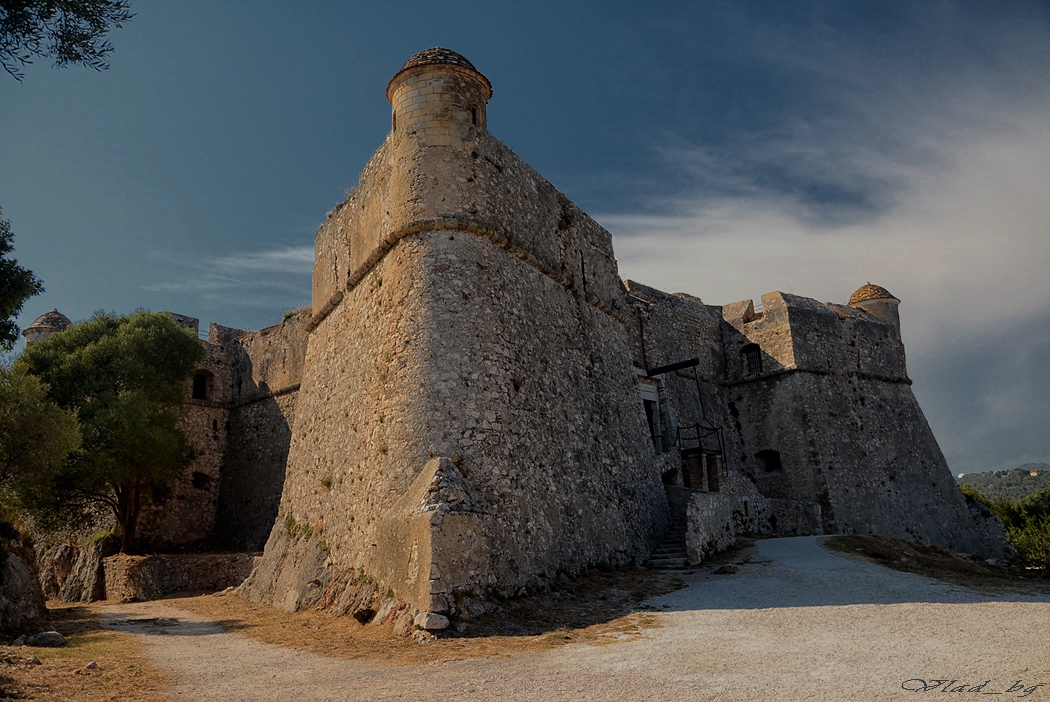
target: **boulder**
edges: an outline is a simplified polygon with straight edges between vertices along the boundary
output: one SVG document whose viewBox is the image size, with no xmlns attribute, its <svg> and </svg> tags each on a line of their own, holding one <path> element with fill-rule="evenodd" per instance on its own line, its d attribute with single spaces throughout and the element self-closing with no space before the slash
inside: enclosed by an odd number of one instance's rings
<svg viewBox="0 0 1050 702">
<path fill-rule="evenodd" d="M 65 645 L 66 640 L 59 632 L 51 630 L 52 631 L 42 631 L 37 634 L 28 637 L 26 641 L 27 645 L 41 647 L 59 647 Z"/>
<path fill-rule="evenodd" d="M 449 625 L 449 621 L 447 617 L 441 614 L 430 612 L 423 612 L 416 615 L 414 619 L 414 625 L 421 629 L 430 631 L 446 629 Z"/>
</svg>

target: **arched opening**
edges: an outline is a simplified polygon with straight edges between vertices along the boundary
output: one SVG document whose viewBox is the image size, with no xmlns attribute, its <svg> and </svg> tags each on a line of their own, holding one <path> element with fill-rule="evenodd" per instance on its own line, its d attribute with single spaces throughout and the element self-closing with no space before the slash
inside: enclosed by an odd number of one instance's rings
<svg viewBox="0 0 1050 702">
<path fill-rule="evenodd" d="M 750 344 L 742 348 L 743 368 L 745 376 L 756 376 L 762 374 L 762 365 L 761 350 L 757 344 Z"/>
<path fill-rule="evenodd" d="M 761 450 L 755 456 L 760 473 L 775 473 L 782 472 L 782 466 L 781 457 L 778 451 L 774 450 Z"/>
</svg>

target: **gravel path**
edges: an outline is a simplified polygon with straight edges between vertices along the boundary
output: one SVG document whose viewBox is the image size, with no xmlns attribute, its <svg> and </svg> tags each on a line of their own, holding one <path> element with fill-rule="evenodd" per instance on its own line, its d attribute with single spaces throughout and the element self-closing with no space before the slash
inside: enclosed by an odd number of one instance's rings
<svg viewBox="0 0 1050 702">
<path fill-rule="evenodd" d="M 151 603 L 113 605 L 104 615 L 104 625 L 142 635 L 151 656 L 177 678 L 176 699 L 281 701 L 498 699 L 503 700 L 845 700 L 926 699 L 933 691 L 965 691 L 964 700 L 991 693 L 1003 693 L 987 699 L 1050 700 L 1050 599 L 1012 595 L 992 597 L 835 555 L 819 547 L 816 536 L 758 541 L 749 563 L 732 575 L 692 574 L 687 588 L 646 602 L 658 611 L 663 627 L 646 631 L 646 638 L 605 646 L 574 644 L 546 652 L 495 659 L 456 660 L 440 664 L 397 666 L 374 661 L 345 661 L 254 642 L 191 613 Z"/>
</svg>

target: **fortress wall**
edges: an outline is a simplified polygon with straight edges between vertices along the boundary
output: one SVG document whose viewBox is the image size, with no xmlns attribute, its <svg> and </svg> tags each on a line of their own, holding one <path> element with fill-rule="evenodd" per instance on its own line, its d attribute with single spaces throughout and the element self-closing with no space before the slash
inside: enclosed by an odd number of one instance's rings
<svg viewBox="0 0 1050 702">
<path fill-rule="evenodd" d="M 625 562 L 646 556 L 666 524 L 666 503 L 646 430 L 622 325 L 576 290 L 481 234 L 437 229 L 403 237 L 313 331 L 307 355 L 308 372 L 300 392 L 280 513 L 262 562 L 244 588 L 250 598 L 294 609 L 324 601 L 346 601 L 353 586 L 390 590 L 419 609 L 454 608 L 451 592 L 481 591 L 490 586 L 515 589 L 560 569 L 575 570 L 602 560 Z M 455 499 L 440 497 L 445 484 L 458 485 Z"/>
<path fill-rule="evenodd" d="M 763 372 L 771 372 L 796 367 L 795 349 L 788 310 L 781 293 L 774 292 L 762 296 L 762 312 L 756 312 L 752 300 L 747 300 L 723 306 L 723 316 L 730 328 L 723 328 L 723 342 L 725 350 L 727 380 L 736 380 L 745 377 L 746 371 L 743 355 L 744 347 L 754 343 L 760 347 Z"/>
<path fill-rule="evenodd" d="M 403 178 L 392 178 L 393 168 L 408 168 L 404 154 L 397 155 L 389 137 L 369 161 L 346 200 L 332 209 L 315 235 L 315 263 L 313 275 L 313 312 L 318 313 L 335 293 L 344 290 L 349 275 L 363 266 L 375 250 L 379 248 L 383 237 L 413 219 L 412 208 L 406 201 Z"/>
<path fill-rule="evenodd" d="M 227 431 L 229 447 L 223 460 L 213 541 L 228 548 L 261 550 L 275 521 L 284 479 L 298 386 L 302 378 L 308 336 L 306 328 L 310 316 L 304 313 L 290 317 L 281 323 L 258 331 L 244 333 L 226 343 L 225 352 L 231 369 L 229 387 L 231 402 Z"/>
<path fill-rule="evenodd" d="M 291 392 L 275 397 L 266 397 L 230 411 L 228 432 L 230 448 L 223 463 L 214 537 L 216 542 L 227 548 L 261 550 L 275 522 L 284 481 L 292 425 L 294 421 L 297 392 Z"/>
<path fill-rule="evenodd" d="M 871 533 L 920 540 L 971 553 L 995 555 L 1002 547 L 972 529 L 966 505 L 908 384 L 852 374 L 822 374 L 802 372 L 769 377 L 730 387 L 729 392 L 743 424 L 743 460 L 746 471 L 766 497 L 820 502 L 825 533 Z M 783 470 L 766 473 L 754 454 L 762 450 L 779 450 Z"/>
<path fill-rule="evenodd" d="M 623 294 L 609 233 L 587 215 L 503 144 L 487 133 L 481 133 L 462 149 L 423 149 L 418 154 L 419 170 L 427 175 L 416 183 L 415 195 L 421 206 L 417 216 L 427 219 L 457 217 L 474 221 L 489 227 L 506 241 L 501 244 L 516 254 L 523 253 L 551 278 L 581 292 L 592 301 L 622 312 Z"/>
<path fill-rule="evenodd" d="M 375 575 L 367 570 L 376 540 L 377 519 L 407 488 L 429 458 L 416 421 L 418 398 L 426 380 L 421 367 L 428 332 L 423 325 L 421 286 L 424 276 L 418 241 L 406 238 L 373 269 L 311 333 L 305 361 L 307 370 L 299 391 L 279 515 L 272 528 L 263 559 L 244 586 L 244 592 L 253 601 L 265 601 L 292 610 L 317 604 L 331 585 L 334 590 L 344 587 L 361 573 L 374 580 Z M 386 587 L 403 588 L 403 583 L 387 583 Z"/>
<path fill-rule="evenodd" d="M 632 281 L 626 281 L 627 289 L 632 296 L 645 302 L 636 308 L 641 332 L 637 338 L 644 340 L 644 354 L 638 348 L 635 358 L 642 358 L 652 368 L 694 358 L 700 360 L 695 372 L 699 379 L 700 397 L 692 368 L 661 375 L 659 381 L 670 408 L 671 426 L 666 428 L 672 440 L 677 427 L 691 427 L 704 419 L 708 425 L 726 427 L 731 420 L 727 412 L 720 381 L 725 375 L 725 357 L 721 338 L 722 316 L 721 308 L 703 304 L 698 298 L 682 294 L 668 294 Z M 735 480 L 732 484 L 724 480 L 719 486 L 721 491 L 743 489 L 747 492 L 745 484 Z M 717 445 L 717 440 L 712 436 L 704 442 L 710 448 Z M 690 448 L 696 443 L 686 442 Z"/>
<path fill-rule="evenodd" d="M 143 547 L 166 548 L 202 541 L 211 536 L 215 522 L 223 460 L 227 447 L 228 400 L 231 371 L 225 347 L 215 343 L 205 343 L 207 355 L 200 368 L 213 374 L 208 386 L 207 400 L 190 399 L 183 404 L 179 426 L 186 434 L 197 455 L 180 477 L 169 483 L 169 493 L 160 501 L 144 505 L 138 528 L 138 537 Z M 187 398 L 191 393 L 189 382 L 186 391 Z"/>
<path fill-rule="evenodd" d="M 580 290 L 586 300 L 616 314 L 623 314 L 624 297 L 609 234 L 500 142 L 480 129 L 470 129 L 461 146 L 419 146 L 413 133 L 388 139 L 367 165 L 352 196 L 332 211 L 316 234 L 313 309 L 316 315 L 336 293 L 356 284 L 402 237 L 448 225 L 455 229 L 470 228 L 486 236 L 567 287 Z"/>
<path fill-rule="evenodd" d="M 730 381 L 746 376 L 741 354 L 744 346 L 753 343 L 758 344 L 762 353 L 763 373 L 795 368 L 818 372 L 860 372 L 896 380 L 907 379 L 904 348 L 893 326 L 880 320 L 861 309 L 829 303 L 822 303 L 812 299 L 780 292 L 762 295 L 763 312 L 756 314 L 750 300 L 723 307 L 724 318 L 731 328 L 726 330 L 727 371 Z"/>
<path fill-rule="evenodd" d="M 307 312 L 290 316 L 279 324 L 256 331 L 243 333 L 230 347 L 232 396 L 231 404 L 235 406 L 251 400 L 282 391 L 300 383 L 303 377 L 310 316 Z"/>
<path fill-rule="evenodd" d="M 629 562 L 646 556 L 666 525 L 666 503 L 635 380 L 626 333 L 619 322 L 542 273 L 481 238 L 453 232 L 436 232 L 426 235 L 430 342 L 424 398 L 433 454 L 458 457 L 472 501 L 469 520 L 476 538 L 484 534 L 492 548 L 486 553 L 475 552 L 459 563 L 439 564 L 442 591 L 499 587 L 509 591 L 561 570 L 576 571 L 601 561 Z"/>
</svg>

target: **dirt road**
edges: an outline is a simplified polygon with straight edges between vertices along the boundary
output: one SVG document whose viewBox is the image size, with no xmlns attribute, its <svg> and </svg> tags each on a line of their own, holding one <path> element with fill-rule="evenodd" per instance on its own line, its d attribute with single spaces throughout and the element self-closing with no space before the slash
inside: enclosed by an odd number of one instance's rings
<svg viewBox="0 0 1050 702">
<path fill-rule="evenodd" d="M 963 698 L 1050 700 L 1050 599 L 1020 596 L 988 596 L 839 556 L 819 547 L 816 536 L 758 541 L 751 559 L 735 575 L 688 575 L 689 587 L 645 603 L 660 612 L 661 627 L 646 631 L 646 638 L 606 646 L 569 645 L 554 650 L 499 659 L 457 660 L 440 664 L 397 666 L 375 661 L 345 661 L 254 642 L 188 612 L 152 603 L 113 605 L 104 614 L 104 626 L 141 634 L 151 656 L 176 677 L 175 699 L 284 701 L 359 700 L 842 700 L 923 699 L 943 691 L 964 692 Z"/>
</svg>

